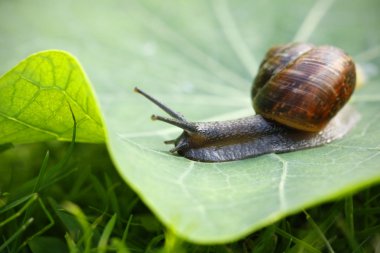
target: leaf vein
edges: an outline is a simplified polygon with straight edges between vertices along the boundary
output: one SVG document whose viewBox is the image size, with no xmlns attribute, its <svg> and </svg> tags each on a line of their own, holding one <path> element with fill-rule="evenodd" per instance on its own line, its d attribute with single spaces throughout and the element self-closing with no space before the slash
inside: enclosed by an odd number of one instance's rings
<svg viewBox="0 0 380 253">
<path fill-rule="evenodd" d="M 317 26 L 327 12 L 330 7 L 335 1 L 336 0 L 319 0 L 318 2 L 317 0 L 310 10 L 307 15 L 304 19 L 301 25 L 293 39 L 293 41 L 299 42 L 303 42 L 308 41 L 311 35 L 315 30 Z"/>
<path fill-rule="evenodd" d="M 183 53 L 187 53 L 186 56 L 191 58 L 197 62 L 202 64 L 203 70 L 206 65 L 210 69 L 212 73 L 216 73 L 222 75 L 224 80 L 228 80 L 231 85 L 235 87 L 240 91 L 239 87 L 243 87 L 247 82 L 247 80 L 223 65 L 219 61 L 208 55 L 194 45 L 194 43 L 189 43 L 189 40 L 180 35 L 178 32 L 172 30 L 169 25 L 168 25 L 160 19 L 154 18 L 154 14 L 146 7 L 140 3 L 135 6 L 140 9 L 142 14 L 143 12 L 146 16 L 146 20 L 153 19 L 155 20 L 149 23 L 148 28 L 157 34 L 160 38 L 173 46 L 178 49 L 179 44 L 180 45 L 179 52 Z M 184 47 L 187 50 L 183 50 Z"/>
<path fill-rule="evenodd" d="M 240 33 L 238 27 L 234 21 L 234 19 L 229 10 L 229 7 L 226 0 L 218 1 L 214 0 L 213 3 L 215 13 L 217 18 L 221 25 L 223 29 L 224 34 L 230 44 L 232 49 L 233 49 L 245 68 L 252 77 L 256 71 L 258 67 L 257 60 L 252 56 L 252 52 L 250 52 L 249 48 L 245 42 L 244 43 L 243 37 Z"/>
<path fill-rule="evenodd" d="M 60 136 L 57 133 L 50 131 L 49 130 L 38 127 L 26 122 L 20 120 L 16 118 L 9 116 L 2 112 L 0 112 L 0 116 L 9 120 L 15 122 L 19 124 L 27 127 L 37 131 L 40 132 L 42 132 L 46 134 L 51 135 L 57 138 Z"/>
</svg>

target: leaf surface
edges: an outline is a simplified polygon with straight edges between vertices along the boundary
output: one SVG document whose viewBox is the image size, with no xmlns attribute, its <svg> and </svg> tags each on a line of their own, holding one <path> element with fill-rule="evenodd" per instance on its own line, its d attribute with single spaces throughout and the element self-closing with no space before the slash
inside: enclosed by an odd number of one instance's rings
<svg viewBox="0 0 380 253">
<path fill-rule="evenodd" d="M 99 142 L 104 141 L 103 129 L 100 117 L 100 113 L 95 103 L 95 98 L 84 72 L 73 56 L 65 52 L 51 50 L 33 55 L 25 59 L 10 71 L 0 78 L 0 124 L 1 144 L 10 142 L 17 143 L 34 142 L 44 140 L 71 140 L 73 123 L 70 111 L 70 105 L 78 122 L 78 141 Z"/>
<path fill-rule="evenodd" d="M 72 122 L 66 103 L 74 104 L 76 115 L 86 122 L 78 125 L 79 141 L 100 142 L 104 137 L 100 118 L 104 117 L 107 145 L 121 175 L 168 228 L 188 240 L 200 243 L 225 243 L 242 237 L 285 216 L 322 202 L 337 198 L 380 181 L 380 129 L 376 126 L 380 125 L 380 84 L 379 69 L 380 35 L 377 28 L 380 21 L 378 13 L 380 5 L 377 0 L 353 1 L 289 1 L 168 1 L 164 3 L 152 1 L 44 1 L 0 1 L 0 54 L 2 59 L 0 71 L 5 72 L 25 56 L 40 50 L 56 48 L 68 51 L 79 58 L 92 81 L 92 88 L 77 63 L 73 63 L 78 76 L 71 84 L 80 91 L 71 93 L 72 101 L 65 92 L 52 90 L 45 97 L 33 97 L 36 91 L 48 84 L 58 88 L 68 82 L 43 82 L 50 74 L 67 70 L 59 65 L 63 58 L 73 61 L 72 57 L 57 51 L 41 53 L 29 58 L 0 79 L 2 101 L 10 96 L 11 102 L 1 104 L 2 121 L 7 123 L 1 129 L 1 142 L 24 142 L 54 139 L 68 139 Z M 139 86 L 191 120 L 198 121 L 231 119 L 252 114 L 249 95 L 250 85 L 261 59 L 269 47 L 294 40 L 334 45 L 344 49 L 353 56 L 362 67 L 368 78 L 364 87 L 358 90 L 350 102 L 361 113 L 361 119 L 356 128 L 343 139 L 319 148 L 278 155 L 273 154 L 241 161 L 212 164 L 195 162 L 170 154 L 162 141 L 178 137 L 180 130 L 161 123 L 150 122 L 150 113 L 163 113 L 148 101 L 132 92 L 134 86 Z M 41 71 L 35 61 L 45 54 L 59 54 L 58 64 L 45 63 L 44 75 L 38 75 Z M 22 121 L 47 131 L 37 131 L 31 127 L 19 126 L 11 120 L 20 111 L 25 113 Z M 97 94 L 101 115 L 95 102 L 86 105 L 82 101 L 95 101 L 91 89 Z M 16 107 L 16 98 L 25 107 Z M 30 81 L 29 70 L 37 86 Z M 62 73 L 62 81 L 69 77 Z M 43 106 L 37 102 L 39 98 L 43 100 Z M 31 69 L 29 62 L 37 65 Z"/>
</svg>

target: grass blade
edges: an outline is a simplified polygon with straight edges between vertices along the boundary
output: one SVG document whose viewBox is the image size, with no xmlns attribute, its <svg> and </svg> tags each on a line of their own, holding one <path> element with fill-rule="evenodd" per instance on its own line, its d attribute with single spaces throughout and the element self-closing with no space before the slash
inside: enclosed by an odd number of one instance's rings
<svg viewBox="0 0 380 253">
<path fill-rule="evenodd" d="M 117 216 L 118 215 L 114 214 L 107 224 L 103 231 L 103 232 L 98 243 L 98 252 L 101 253 L 106 253 L 107 249 L 107 245 L 111 234 L 116 222 Z"/>
</svg>

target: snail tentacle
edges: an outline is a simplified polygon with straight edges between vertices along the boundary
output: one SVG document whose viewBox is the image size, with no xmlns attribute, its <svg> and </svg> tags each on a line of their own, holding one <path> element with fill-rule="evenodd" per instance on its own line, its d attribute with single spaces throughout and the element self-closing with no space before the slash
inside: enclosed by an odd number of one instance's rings
<svg viewBox="0 0 380 253">
<path fill-rule="evenodd" d="M 183 115 L 171 109 L 167 106 L 153 97 L 143 91 L 137 87 L 136 88 L 135 86 L 134 91 L 142 95 L 155 104 L 159 107 L 164 111 L 174 118 L 181 121 L 186 121 L 186 120 Z"/>
<path fill-rule="evenodd" d="M 156 120 L 168 123 L 169 124 L 176 126 L 186 131 L 191 132 L 196 132 L 197 130 L 196 126 L 194 123 L 170 118 L 164 117 L 157 115 L 152 115 L 151 118 L 152 120 Z"/>
</svg>

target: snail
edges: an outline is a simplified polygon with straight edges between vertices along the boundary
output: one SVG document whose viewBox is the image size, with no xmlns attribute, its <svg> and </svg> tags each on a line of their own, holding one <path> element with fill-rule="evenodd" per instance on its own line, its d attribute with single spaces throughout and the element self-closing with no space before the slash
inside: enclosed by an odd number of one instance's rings
<svg viewBox="0 0 380 253">
<path fill-rule="evenodd" d="M 171 116 L 170 118 L 152 115 L 152 119 L 165 122 L 183 129 L 182 135 L 173 140 L 165 141 L 166 144 L 174 144 L 174 148 L 169 150 L 191 160 L 207 162 L 219 162 L 239 160 L 269 153 L 282 153 L 319 146 L 340 138 L 353 128 L 358 119 L 357 113 L 349 106 L 344 106 L 352 95 L 356 84 L 356 74 L 355 65 L 351 57 L 340 49 L 332 46 L 316 46 L 305 43 L 291 43 L 270 48 L 260 66 L 258 73 L 253 82 L 251 94 L 255 115 L 233 120 L 209 122 L 189 122 L 181 114 L 174 111 L 153 97 L 136 87 L 135 91 L 144 96 Z"/>
</svg>

